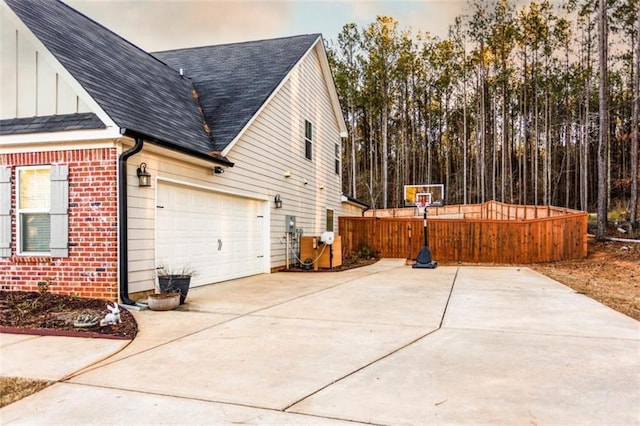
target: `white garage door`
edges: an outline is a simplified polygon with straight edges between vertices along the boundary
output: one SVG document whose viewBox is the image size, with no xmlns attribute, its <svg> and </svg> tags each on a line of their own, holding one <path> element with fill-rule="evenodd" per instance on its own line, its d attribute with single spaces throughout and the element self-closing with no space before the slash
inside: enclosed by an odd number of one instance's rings
<svg viewBox="0 0 640 426">
<path fill-rule="evenodd" d="M 158 264 L 164 264 L 170 267 L 194 266 L 200 274 L 192 279 L 191 286 L 197 286 L 266 272 L 264 219 L 263 214 L 264 202 L 245 198 L 207 191 L 191 187 L 164 183 L 159 183 L 158 190 L 156 233 L 156 253 Z"/>
</svg>

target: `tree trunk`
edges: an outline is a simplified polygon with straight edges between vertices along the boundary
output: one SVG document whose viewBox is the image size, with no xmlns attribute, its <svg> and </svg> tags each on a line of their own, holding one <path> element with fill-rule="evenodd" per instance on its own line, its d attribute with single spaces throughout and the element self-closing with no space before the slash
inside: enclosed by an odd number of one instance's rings
<svg viewBox="0 0 640 426">
<path fill-rule="evenodd" d="M 507 82 L 503 83 L 502 102 L 502 132 L 501 171 L 501 201 L 505 203 L 506 193 L 506 183 L 508 142 L 509 129 L 507 111 L 508 105 Z"/>
<path fill-rule="evenodd" d="M 495 138 L 491 138 L 492 166 L 492 176 L 491 189 L 492 193 L 491 200 L 497 200 L 497 192 L 496 194 L 497 186 L 497 169 L 498 165 L 497 156 L 497 149 L 498 149 Z M 496 115 L 497 102 L 493 101 L 491 107 L 491 117 L 495 117 Z M 497 122 L 493 119 L 491 122 L 491 132 L 495 135 L 497 131 Z"/>
<path fill-rule="evenodd" d="M 589 130 L 590 124 L 590 118 L 591 112 L 590 108 L 591 84 L 591 30 L 590 21 L 587 24 L 587 47 L 585 67 L 588 71 L 585 83 L 585 113 L 582 137 L 581 176 L 581 209 L 588 212 L 589 190 L 589 156 L 590 134 Z"/>
<path fill-rule="evenodd" d="M 466 106 L 467 102 L 466 93 L 466 69 L 463 76 L 463 151 L 463 205 L 468 203 L 467 187 L 468 183 L 467 171 L 468 155 L 468 150 L 467 143 L 468 145 L 467 126 L 467 111 Z"/>
<path fill-rule="evenodd" d="M 539 161 L 539 108 L 538 101 L 537 78 L 537 53 L 534 52 L 534 56 L 533 73 L 532 77 L 533 83 L 534 121 L 534 149 L 533 158 L 534 162 L 532 174 L 534 189 L 533 199 L 534 205 L 538 205 L 538 183 Z"/>
<path fill-rule="evenodd" d="M 599 0 L 599 62 L 600 73 L 599 96 L 599 137 L 597 157 L 598 175 L 597 223 L 596 238 L 600 240 L 604 239 L 606 231 L 608 206 L 607 203 L 608 196 L 607 191 L 607 159 L 609 135 L 608 110 L 608 77 L 607 68 L 608 52 L 607 43 L 608 39 L 607 28 L 607 9 L 606 0 Z"/>
<path fill-rule="evenodd" d="M 633 229 L 637 229 L 638 210 L 638 158 L 640 106 L 640 6 L 637 10 L 635 47 L 636 49 L 635 58 L 636 64 L 635 68 L 633 97 L 632 136 L 631 159 L 631 203 L 630 222 Z"/>
<path fill-rule="evenodd" d="M 523 107 L 522 116 L 524 137 L 522 155 L 522 161 L 523 169 L 520 178 L 522 182 L 521 190 L 522 198 L 522 204 L 526 205 L 528 200 L 528 184 L 527 186 L 528 178 L 527 174 L 528 172 L 527 167 L 528 157 L 527 152 L 528 148 L 529 128 L 528 122 L 527 89 L 527 62 L 526 45 L 525 47 L 524 55 L 523 80 L 523 99 L 522 103 Z"/>
<path fill-rule="evenodd" d="M 388 128 L 388 120 L 387 101 L 385 98 L 383 101 L 382 128 L 382 150 L 381 154 L 382 164 L 381 163 L 382 171 L 382 208 L 386 209 L 388 205 L 387 201 L 388 187 L 388 136 L 387 132 Z"/>
<path fill-rule="evenodd" d="M 484 67 L 484 63 L 482 63 L 481 68 L 480 91 L 480 119 L 479 117 L 480 125 L 480 133 L 479 137 L 481 138 L 480 161 L 480 202 L 482 203 L 486 201 L 486 126 L 487 122 L 486 117 L 486 102 L 485 98 L 486 94 L 485 85 L 486 83 Z M 484 48 L 480 50 L 484 53 Z"/>
<path fill-rule="evenodd" d="M 351 140 L 351 197 L 357 198 L 357 175 L 356 152 L 356 131 L 357 125 L 355 115 L 355 111 L 352 105 L 350 118 L 352 122 L 350 138 Z"/>
</svg>

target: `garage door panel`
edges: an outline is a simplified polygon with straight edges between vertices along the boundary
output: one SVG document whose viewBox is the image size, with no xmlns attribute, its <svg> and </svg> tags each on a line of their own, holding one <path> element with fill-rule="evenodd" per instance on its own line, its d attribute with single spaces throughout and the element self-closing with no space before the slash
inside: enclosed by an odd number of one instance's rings
<svg viewBox="0 0 640 426">
<path fill-rule="evenodd" d="M 265 222 L 262 216 L 264 202 L 182 186 L 162 183 L 158 188 L 158 199 L 156 241 L 158 261 L 170 266 L 192 265 L 201 273 L 192 279 L 192 285 L 196 286 L 265 272 L 264 246 L 264 230 Z"/>
</svg>

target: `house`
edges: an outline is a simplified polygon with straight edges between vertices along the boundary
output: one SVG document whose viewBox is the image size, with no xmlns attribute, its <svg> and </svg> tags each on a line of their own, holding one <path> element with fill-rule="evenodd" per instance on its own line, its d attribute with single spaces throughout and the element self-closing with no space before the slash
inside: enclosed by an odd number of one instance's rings
<svg viewBox="0 0 640 426">
<path fill-rule="evenodd" d="M 191 281 L 194 287 L 283 268 L 292 236 L 287 225 L 293 216 L 295 232 L 315 236 L 326 230 L 338 231 L 338 215 L 365 207 L 341 193 L 341 139 L 347 134 L 321 36 L 317 34 L 169 51 L 149 54 L 58 0 L 4 0 L 0 3 L 2 68 L 0 107 L 0 284 L 4 290 L 36 290 L 46 284 L 51 291 L 89 297 L 102 297 L 133 304 L 130 294 L 153 289 L 157 266 L 193 266 L 201 273 Z"/>
</svg>

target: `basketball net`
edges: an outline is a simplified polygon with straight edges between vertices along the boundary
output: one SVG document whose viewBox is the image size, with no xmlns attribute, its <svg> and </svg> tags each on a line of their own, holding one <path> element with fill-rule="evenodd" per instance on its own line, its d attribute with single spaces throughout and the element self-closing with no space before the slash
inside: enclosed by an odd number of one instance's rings
<svg viewBox="0 0 640 426">
<path fill-rule="evenodd" d="M 431 193 L 417 193 L 415 196 L 415 203 L 416 207 L 421 215 L 424 215 L 426 209 L 431 203 L 432 198 L 431 197 Z"/>
</svg>

